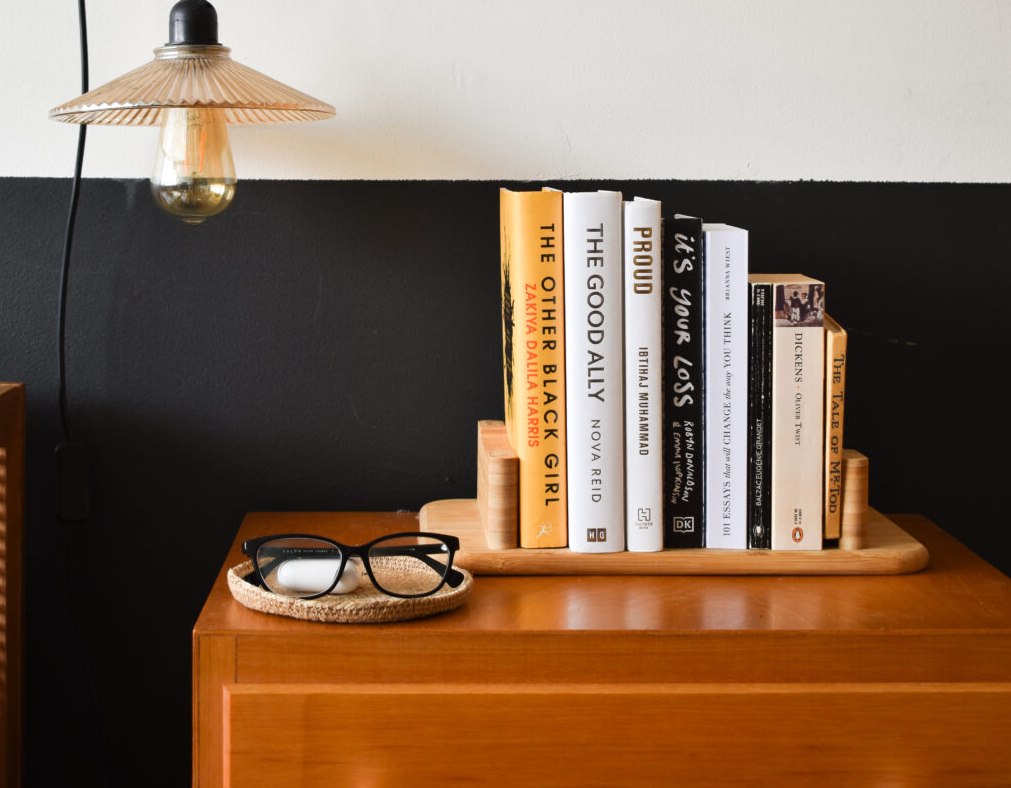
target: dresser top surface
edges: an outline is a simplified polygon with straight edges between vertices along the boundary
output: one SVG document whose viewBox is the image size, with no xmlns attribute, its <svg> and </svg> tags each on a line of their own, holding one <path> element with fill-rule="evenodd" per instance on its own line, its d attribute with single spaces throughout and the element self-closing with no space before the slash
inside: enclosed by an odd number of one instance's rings
<svg viewBox="0 0 1011 788">
<path fill-rule="evenodd" d="M 636 632 L 644 634 L 733 633 L 892 633 L 1011 634 L 1011 580 L 920 515 L 898 515 L 890 518 L 929 548 L 930 562 L 924 570 L 910 575 L 822 577 L 612 576 L 477 576 L 470 599 L 458 610 L 415 621 L 381 625 L 320 624 L 269 615 L 245 608 L 232 598 L 226 583 L 226 569 L 242 562 L 241 545 L 244 539 L 275 533 L 313 533 L 357 544 L 384 533 L 418 530 L 416 513 L 252 513 L 246 516 L 194 629 L 195 634 L 307 634 L 342 637 L 358 633 L 440 634 L 461 633 L 525 633 Z"/>
</svg>

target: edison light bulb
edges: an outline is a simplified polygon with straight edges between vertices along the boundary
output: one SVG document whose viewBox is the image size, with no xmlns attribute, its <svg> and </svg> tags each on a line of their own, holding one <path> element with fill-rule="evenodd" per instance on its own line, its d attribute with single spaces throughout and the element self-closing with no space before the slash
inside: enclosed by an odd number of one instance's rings
<svg viewBox="0 0 1011 788">
<path fill-rule="evenodd" d="M 223 110 L 218 109 L 196 108 L 169 108 L 162 110 L 164 116 L 151 184 L 152 194 L 157 204 L 169 213 L 194 226 L 225 210 L 234 196 L 236 179 Z"/>
</svg>

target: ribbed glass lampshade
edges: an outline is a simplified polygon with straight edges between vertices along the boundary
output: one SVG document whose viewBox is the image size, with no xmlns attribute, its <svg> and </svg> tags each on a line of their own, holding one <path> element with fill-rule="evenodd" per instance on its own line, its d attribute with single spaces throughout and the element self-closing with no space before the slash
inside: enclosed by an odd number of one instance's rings
<svg viewBox="0 0 1011 788">
<path fill-rule="evenodd" d="M 222 109 L 227 124 L 281 123 L 324 119 L 335 114 L 334 107 L 288 86 L 231 59 L 229 48 L 219 45 L 174 44 L 155 49 L 155 60 L 50 111 L 51 119 L 65 122 L 110 125 L 160 125 L 163 121 L 164 110 L 176 108 Z"/>
</svg>

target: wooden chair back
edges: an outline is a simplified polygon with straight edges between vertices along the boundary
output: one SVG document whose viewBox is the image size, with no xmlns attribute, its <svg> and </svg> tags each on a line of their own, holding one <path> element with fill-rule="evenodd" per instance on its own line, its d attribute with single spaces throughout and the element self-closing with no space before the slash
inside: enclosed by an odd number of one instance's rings
<svg viewBox="0 0 1011 788">
<path fill-rule="evenodd" d="M 25 390 L 23 385 L 0 383 L 0 788 L 19 788 L 23 785 L 24 705 L 23 691 L 24 627 L 24 512 L 25 464 Z"/>
</svg>

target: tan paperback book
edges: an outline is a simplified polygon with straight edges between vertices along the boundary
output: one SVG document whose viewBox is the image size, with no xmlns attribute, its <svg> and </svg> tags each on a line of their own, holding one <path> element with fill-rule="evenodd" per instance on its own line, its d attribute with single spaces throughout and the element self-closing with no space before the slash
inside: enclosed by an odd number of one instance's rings
<svg viewBox="0 0 1011 788">
<path fill-rule="evenodd" d="M 824 512 L 824 539 L 839 539 L 841 532 L 842 496 L 843 434 L 845 399 L 845 389 L 847 358 L 847 333 L 836 321 L 826 314 L 824 318 L 825 352 L 826 373 L 824 417 L 825 421 Z"/>
<path fill-rule="evenodd" d="M 771 549 L 816 550 L 822 547 L 824 489 L 823 471 L 824 459 L 825 338 L 824 331 L 825 284 L 802 274 L 749 274 L 749 282 L 771 284 L 773 297 L 771 477 Z"/>
</svg>

